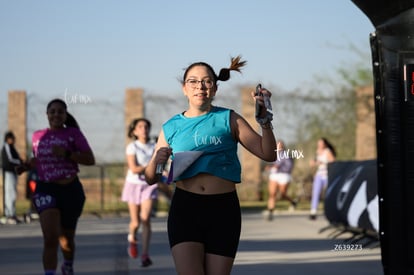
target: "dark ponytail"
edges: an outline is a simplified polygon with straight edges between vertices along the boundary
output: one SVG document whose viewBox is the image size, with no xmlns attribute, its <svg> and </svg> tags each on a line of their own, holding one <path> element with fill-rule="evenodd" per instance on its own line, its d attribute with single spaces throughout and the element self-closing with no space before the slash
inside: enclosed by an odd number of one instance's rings
<svg viewBox="0 0 414 275">
<path fill-rule="evenodd" d="M 212 67 L 208 64 L 204 62 L 197 62 L 192 64 L 186 69 L 182 80 L 182 84 L 184 84 L 186 80 L 189 70 L 196 66 L 203 66 L 207 67 L 209 71 L 211 71 L 212 74 L 215 82 L 220 81 L 226 81 L 230 79 L 230 71 L 236 71 L 240 73 L 241 73 L 241 68 L 246 65 L 247 61 L 241 61 L 241 56 L 238 56 L 234 58 L 231 58 L 231 63 L 229 68 L 222 68 L 220 71 L 219 75 L 217 76 Z"/>
<path fill-rule="evenodd" d="M 322 137 L 321 139 L 324 143 L 327 148 L 331 151 L 334 157 L 336 157 L 336 151 L 334 146 L 329 142 L 327 138 Z"/>
<path fill-rule="evenodd" d="M 66 112 L 67 114 L 67 118 L 64 124 L 67 126 L 65 127 L 73 127 L 79 129 L 80 129 L 80 128 L 75 118 L 68 112 Z"/>
<path fill-rule="evenodd" d="M 66 112 L 67 116 L 66 120 L 63 124 L 67 127 L 73 127 L 79 129 L 81 129 L 80 128 L 76 120 L 67 110 L 67 104 L 62 100 L 58 98 L 55 99 L 51 100 L 47 105 L 46 111 L 48 111 L 50 107 L 53 103 L 57 103 L 62 105 L 64 108 Z"/>
<path fill-rule="evenodd" d="M 217 80 L 224 81 L 228 81 L 226 80 L 230 79 L 230 71 L 232 71 L 233 70 L 238 72 L 241 73 L 241 68 L 248 62 L 246 61 L 239 61 L 241 60 L 241 56 L 238 56 L 234 58 L 231 58 L 231 64 L 229 68 L 222 68 L 220 71 L 219 75 L 217 76 Z"/>
</svg>

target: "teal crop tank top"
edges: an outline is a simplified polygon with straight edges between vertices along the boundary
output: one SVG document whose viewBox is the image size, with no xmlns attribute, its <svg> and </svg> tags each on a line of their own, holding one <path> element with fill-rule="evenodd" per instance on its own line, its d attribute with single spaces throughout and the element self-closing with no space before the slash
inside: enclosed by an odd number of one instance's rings
<svg viewBox="0 0 414 275">
<path fill-rule="evenodd" d="M 232 136 L 230 124 L 230 116 L 231 110 L 220 107 L 212 107 L 212 110 L 206 114 L 196 117 L 186 117 L 182 114 L 178 114 L 163 124 L 163 131 L 167 142 L 174 152 L 191 151 L 201 151 L 204 153 L 178 177 L 174 179 L 176 181 L 192 177 L 200 173 L 207 173 L 237 183 L 241 183 L 241 167 L 237 153 L 237 142 Z"/>
</svg>

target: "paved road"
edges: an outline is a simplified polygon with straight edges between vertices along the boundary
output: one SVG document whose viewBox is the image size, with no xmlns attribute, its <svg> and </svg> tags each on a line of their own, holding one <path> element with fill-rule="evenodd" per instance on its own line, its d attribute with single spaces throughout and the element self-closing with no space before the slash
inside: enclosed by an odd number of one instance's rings
<svg viewBox="0 0 414 275">
<path fill-rule="evenodd" d="M 300 274 L 331 275 L 378 275 L 383 274 L 380 258 L 380 248 L 375 244 L 362 248 L 354 245 L 355 250 L 342 246 L 349 235 L 345 234 L 335 238 L 336 231 L 332 229 L 324 230 L 328 225 L 324 218 L 320 217 L 315 221 L 308 220 L 306 213 L 279 213 L 272 222 L 264 220 L 262 213 L 254 212 L 245 212 L 243 216 L 242 234 L 238 252 L 232 274 L 238 275 L 265 274 L 296 275 Z M 155 265 L 148 268 L 141 268 L 138 260 L 128 259 L 126 252 L 126 233 L 128 218 L 123 216 L 98 218 L 94 216 L 83 216 L 79 222 L 77 238 L 77 256 L 75 270 L 77 275 L 98 275 L 155 274 L 166 275 L 175 273 L 166 235 L 166 217 L 158 217 L 153 219 L 153 235 L 151 247 L 151 256 Z M 38 221 L 29 224 L 7 225 L 0 225 L 0 274 L 15 275 L 42 274 L 41 255 L 42 240 Z M 335 248 L 346 249 L 337 252 Z M 362 240 L 355 244 L 364 244 Z"/>
</svg>

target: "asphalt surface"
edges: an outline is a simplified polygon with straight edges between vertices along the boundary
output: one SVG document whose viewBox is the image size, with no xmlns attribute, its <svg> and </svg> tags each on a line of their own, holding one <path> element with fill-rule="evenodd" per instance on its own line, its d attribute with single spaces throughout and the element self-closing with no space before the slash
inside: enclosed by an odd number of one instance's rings
<svg viewBox="0 0 414 275">
<path fill-rule="evenodd" d="M 261 274 L 296 275 L 301 274 L 324 275 L 378 275 L 383 274 L 379 244 L 377 242 L 369 243 L 367 239 L 358 240 L 350 239 L 351 235 L 347 233 L 341 234 L 333 228 L 328 228 L 328 222 L 320 215 L 315 222 L 308 219 L 307 213 L 289 212 L 277 213 L 272 221 L 267 221 L 262 213 L 256 212 L 245 212 L 242 218 L 242 233 L 238 252 L 233 269 L 232 274 L 242 275 Z M 141 268 L 139 259 L 132 259 L 128 258 L 126 247 L 128 218 L 124 216 L 114 216 L 100 217 L 89 215 L 83 215 L 79 222 L 76 240 L 77 248 L 75 267 L 75 275 L 95 275 L 158 274 L 162 275 L 175 274 L 173 262 L 169 249 L 166 231 L 166 216 L 159 216 L 152 219 L 153 234 L 151 243 L 150 254 L 154 264 L 146 268 Z M 39 223 L 35 221 L 27 224 L 7 225 L 0 225 L 0 273 L 5 275 L 14 274 L 24 275 L 31 274 L 43 274 L 41 259 L 42 247 L 42 239 Z M 59 266 L 63 260 L 59 255 Z"/>
</svg>

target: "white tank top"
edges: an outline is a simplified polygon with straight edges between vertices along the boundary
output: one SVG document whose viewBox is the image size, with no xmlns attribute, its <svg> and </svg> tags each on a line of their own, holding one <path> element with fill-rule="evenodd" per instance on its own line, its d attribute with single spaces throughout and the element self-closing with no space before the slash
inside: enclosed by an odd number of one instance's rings
<svg viewBox="0 0 414 275">
<path fill-rule="evenodd" d="M 327 163 L 328 165 L 328 157 L 329 149 L 324 149 L 322 153 L 317 156 L 317 160 L 319 163 L 319 165 L 316 174 L 326 177 L 328 176 Z"/>
</svg>

